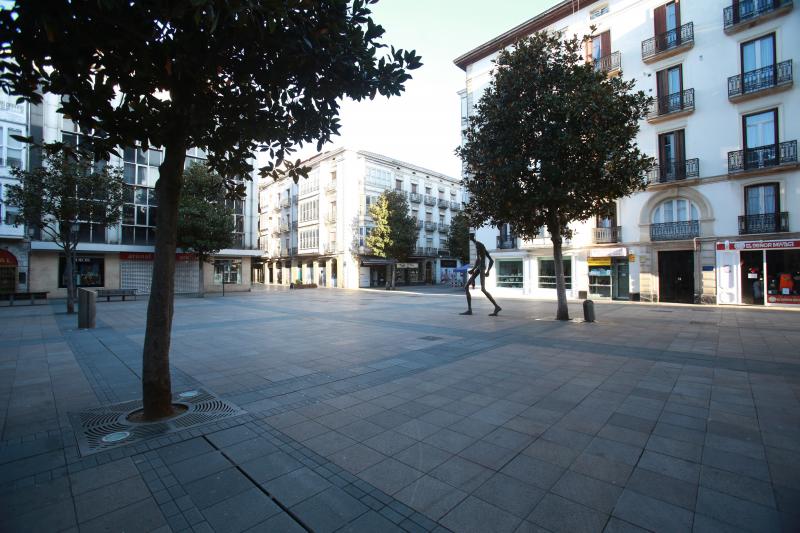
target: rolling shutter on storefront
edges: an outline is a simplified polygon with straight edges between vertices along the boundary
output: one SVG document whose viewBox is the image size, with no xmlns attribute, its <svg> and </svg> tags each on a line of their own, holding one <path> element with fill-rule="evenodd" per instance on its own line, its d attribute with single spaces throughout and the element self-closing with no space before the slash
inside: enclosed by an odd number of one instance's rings
<svg viewBox="0 0 800 533">
<path fill-rule="evenodd" d="M 139 294 L 150 294 L 153 266 L 152 254 L 120 254 L 120 288 L 136 289 Z M 175 263 L 175 273 L 174 278 L 176 294 L 193 294 L 198 292 L 199 282 L 199 276 L 197 259 L 184 257 L 180 254 Z"/>
</svg>

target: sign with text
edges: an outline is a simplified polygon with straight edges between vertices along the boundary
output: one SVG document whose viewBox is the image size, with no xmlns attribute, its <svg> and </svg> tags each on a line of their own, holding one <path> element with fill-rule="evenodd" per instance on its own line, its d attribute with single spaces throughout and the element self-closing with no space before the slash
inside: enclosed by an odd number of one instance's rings
<svg viewBox="0 0 800 533">
<path fill-rule="evenodd" d="M 397 263 L 396 266 L 399 269 L 415 269 L 419 267 L 418 263 Z"/>
<path fill-rule="evenodd" d="M 768 295 L 766 300 L 770 303 L 787 304 L 800 304 L 800 295 Z"/>
<path fill-rule="evenodd" d="M 154 253 L 148 252 L 120 252 L 120 260 L 127 261 L 154 261 Z M 192 261 L 196 259 L 195 254 L 189 253 L 176 253 L 176 261 Z"/>
<path fill-rule="evenodd" d="M 727 249 L 725 243 L 717 242 L 717 250 L 763 250 L 800 248 L 800 240 L 780 240 L 776 241 L 740 241 L 727 243 Z"/>
<path fill-rule="evenodd" d="M 588 257 L 587 260 L 589 266 L 611 266 L 611 257 Z"/>
</svg>

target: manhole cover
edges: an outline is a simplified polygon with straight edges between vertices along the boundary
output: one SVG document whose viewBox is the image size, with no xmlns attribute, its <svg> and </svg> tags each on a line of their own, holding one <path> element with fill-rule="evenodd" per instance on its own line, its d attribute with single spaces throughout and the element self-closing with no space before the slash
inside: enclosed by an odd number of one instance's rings
<svg viewBox="0 0 800 533">
<path fill-rule="evenodd" d="M 134 443 L 219 420 L 244 414 L 243 410 L 205 390 L 181 391 L 173 396 L 173 401 L 187 406 L 186 412 L 172 419 L 151 423 L 139 423 L 128 421 L 127 415 L 142 407 L 141 399 L 97 408 L 78 413 L 70 413 L 69 418 L 76 435 L 80 452 L 83 456 L 107 450 L 115 447 Z"/>
<path fill-rule="evenodd" d="M 424 337 L 419 337 L 420 340 L 433 341 L 440 340 L 444 337 L 432 336 L 422 336 Z"/>
</svg>

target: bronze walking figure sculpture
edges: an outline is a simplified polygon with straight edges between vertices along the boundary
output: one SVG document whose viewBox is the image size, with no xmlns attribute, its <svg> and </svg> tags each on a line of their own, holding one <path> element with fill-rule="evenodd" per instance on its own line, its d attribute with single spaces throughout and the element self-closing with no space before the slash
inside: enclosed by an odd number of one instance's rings
<svg viewBox="0 0 800 533">
<path fill-rule="evenodd" d="M 491 295 L 486 289 L 485 284 L 485 279 L 488 275 L 494 263 L 494 261 L 482 243 L 476 240 L 474 233 L 470 233 L 470 240 L 475 244 L 477 256 L 474 266 L 469 271 L 470 277 L 465 285 L 465 291 L 468 307 L 467 311 L 460 313 L 462 315 L 472 315 L 470 285 L 474 285 L 476 277 L 480 274 L 481 291 L 489 300 L 494 306 L 494 311 L 488 316 L 497 316 L 502 309 L 496 302 Z M 486 268 L 486 261 L 488 257 L 489 263 L 488 268 Z"/>
</svg>

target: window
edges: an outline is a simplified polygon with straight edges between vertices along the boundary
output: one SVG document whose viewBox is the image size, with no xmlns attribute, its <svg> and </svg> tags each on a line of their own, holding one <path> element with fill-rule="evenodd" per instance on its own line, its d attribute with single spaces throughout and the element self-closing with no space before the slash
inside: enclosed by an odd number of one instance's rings
<svg viewBox="0 0 800 533">
<path fill-rule="evenodd" d="M 299 233 L 299 249 L 314 249 L 318 248 L 318 236 L 319 232 L 317 227 L 313 229 L 301 230 Z"/>
<path fill-rule="evenodd" d="M 122 220 L 122 244 L 129 244 L 142 245 L 155 244 L 155 229 L 157 213 L 157 207 L 155 189 L 146 187 L 126 185 L 124 190 Z"/>
<path fill-rule="evenodd" d="M 741 44 L 741 59 L 742 73 L 746 75 L 756 70 L 773 66 L 776 62 L 775 39 L 774 33 Z"/>
<path fill-rule="evenodd" d="M 597 68 L 601 68 L 600 59 L 610 55 L 611 51 L 610 35 L 610 31 L 608 30 L 591 38 L 586 44 L 586 59 L 596 64 Z"/>
<path fill-rule="evenodd" d="M 678 65 L 657 72 L 656 76 L 658 103 L 658 114 L 664 114 L 674 112 L 683 108 L 683 103 L 682 66 Z"/>
<path fill-rule="evenodd" d="M 778 183 L 769 183 L 750 186 L 745 188 L 745 209 L 746 215 L 752 215 L 773 214 L 779 212 L 779 204 Z"/>
<path fill-rule="evenodd" d="M 539 279 L 538 284 L 539 288 L 552 289 L 556 289 L 556 284 L 555 263 L 554 259 L 538 259 L 539 273 Z M 571 259 L 563 259 L 563 264 L 565 287 L 567 290 L 571 290 Z"/>
<path fill-rule="evenodd" d="M 319 174 L 318 170 L 313 172 L 305 179 L 301 179 L 299 182 L 299 195 L 304 195 L 313 193 L 319 190 Z"/>
<path fill-rule="evenodd" d="M 523 288 L 523 264 L 522 260 L 498 260 L 496 269 L 497 275 L 497 287 L 516 288 Z"/>
<path fill-rule="evenodd" d="M 400 179 L 396 179 L 395 182 L 395 190 L 400 191 L 404 190 L 403 189 L 403 181 Z"/>
<path fill-rule="evenodd" d="M 608 209 L 604 211 L 596 216 L 596 228 L 615 228 L 617 225 L 617 213 L 616 204 L 611 204 Z"/>
<path fill-rule="evenodd" d="M 304 222 L 313 221 L 318 219 L 318 198 L 313 200 L 305 201 L 299 204 L 299 221 Z"/>
<path fill-rule="evenodd" d="M 416 183 L 412 183 L 411 186 L 411 192 L 413 193 L 417 193 L 418 191 L 418 186 Z"/>
<path fill-rule="evenodd" d="M 445 215 L 440 214 L 439 217 L 439 224 L 444 225 L 445 223 Z"/>
<path fill-rule="evenodd" d="M 743 121 L 744 144 L 745 150 L 745 165 L 750 168 L 758 168 L 777 164 L 778 121 L 777 110 L 773 110 L 744 116 Z"/>
<path fill-rule="evenodd" d="M 657 206 L 653 213 L 652 219 L 652 223 L 657 224 L 690 221 L 694 221 L 699 219 L 698 211 L 696 206 L 688 200 L 679 198 L 679 199 L 666 200 Z"/>
<path fill-rule="evenodd" d="M 138 185 L 150 187 L 154 187 L 159 175 L 159 167 L 163 160 L 161 151 L 152 149 L 146 151 L 136 148 L 125 148 L 123 152 L 124 164 L 124 175 L 125 183 L 131 185 Z"/>
<path fill-rule="evenodd" d="M 77 287 L 103 287 L 104 283 L 104 259 L 100 257 L 77 256 L 75 259 L 75 266 L 73 274 L 75 277 Z M 66 273 L 66 258 L 60 255 L 59 262 L 59 288 L 66 288 L 67 284 Z"/>
<path fill-rule="evenodd" d="M 392 175 L 391 171 L 385 169 L 374 167 L 367 167 L 366 184 L 382 189 L 389 189 L 391 181 Z"/>
<path fill-rule="evenodd" d="M 194 147 L 187 150 L 184 164 L 184 168 L 187 168 L 194 162 L 202 163 L 206 161 L 207 155 L 205 151 L 199 148 Z"/>
<path fill-rule="evenodd" d="M 655 45 L 657 52 L 668 50 L 681 44 L 680 25 L 680 10 L 678 1 L 672 1 L 658 7 L 654 11 L 654 31 L 656 39 Z"/>
<path fill-rule="evenodd" d="M 609 7 L 607 4 L 605 5 L 595 9 L 590 12 L 590 20 L 593 20 L 602 16 L 608 13 L 609 11 Z"/>
<path fill-rule="evenodd" d="M 664 182 L 673 181 L 677 179 L 684 179 L 686 175 L 685 150 L 685 138 L 683 130 L 677 130 L 659 135 L 659 181 Z"/>
<path fill-rule="evenodd" d="M 13 138 L 13 135 L 21 136 L 23 133 L 21 129 L 13 128 L 5 128 L 5 136 L 0 129 L 0 166 L 5 166 L 18 168 L 22 168 L 23 164 L 23 153 L 24 147 L 22 142 Z"/>
<path fill-rule="evenodd" d="M 242 284 L 242 263 L 241 259 L 218 259 L 214 261 L 214 284 Z"/>
</svg>

